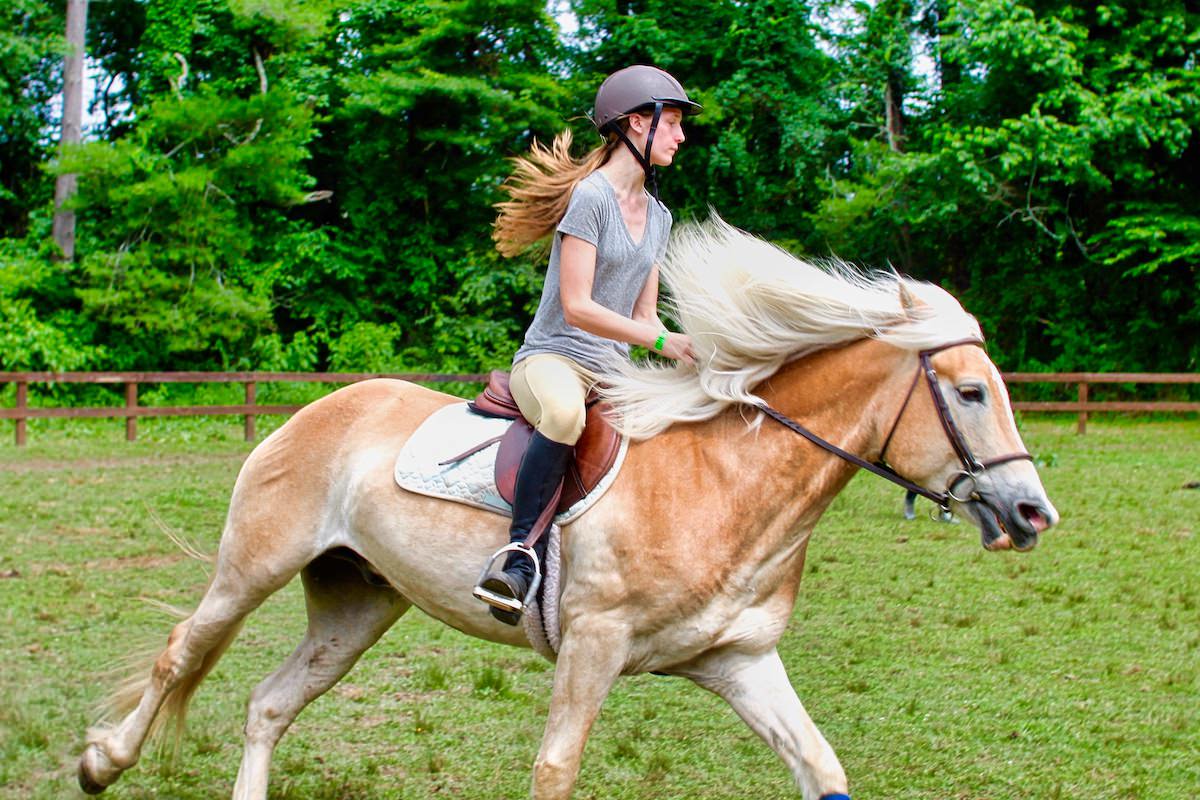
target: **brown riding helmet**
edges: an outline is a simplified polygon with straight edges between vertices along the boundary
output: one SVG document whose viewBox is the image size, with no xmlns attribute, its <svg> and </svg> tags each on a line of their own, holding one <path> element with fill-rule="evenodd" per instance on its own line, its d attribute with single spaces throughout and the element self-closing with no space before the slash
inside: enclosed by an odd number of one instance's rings
<svg viewBox="0 0 1200 800">
<path fill-rule="evenodd" d="M 612 133 L 621 140 L 641 165 L 652 188 L 655 199 L 659 196 L 656 174 L 650 158 L 654 138 L 663 109 L 667 107 L 679 108 L 684 115 L 693 115 L 701 112 L 701 106 L 690 100 L 679 81 L 663 70 L 649 65 L 634 65 L 613 73 L 606 78 L 597 91 L 592 120 L 602 135 Z M 640 110 L 651 111 L 652 119 L 643 151 L 641 153 L 616 122 L 627 115 Z"/>
<path fill-rule="evenodd" d="M 592 121 L 602 133 L 615 121 L 628 114 L 643 109 L 652 110 L 659 105 L 679 108 L 685 115 L 693 115 L 701 112 L 701 106 L 690 99 L 679 81 L 665 71 L 649 65 L 634 65 L 610 74 L 597 90 Z"/>
</svg>

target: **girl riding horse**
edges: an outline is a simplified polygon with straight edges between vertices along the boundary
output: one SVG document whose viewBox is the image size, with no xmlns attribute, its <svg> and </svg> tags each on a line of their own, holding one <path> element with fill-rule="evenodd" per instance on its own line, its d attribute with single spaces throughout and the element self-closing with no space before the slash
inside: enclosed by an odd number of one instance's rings
<svg viewBox="0 0 1200 800">
<path fill-rule="evenodd" d="M 510 387 L 517 406 L 536 430 L 516 476 L 510 544 L 523 544 L 545 508 L 554 498 L 584 427 L 586 399 L 597 378 L 618 359 L 628 359 L 630 344 L 643 345 L 668 358 L 690 363 L 693 357 L 690 337 L 668 331 L 658 316 L 659 262 L 664 255 L 672 223 L 671 213 L 658 198 L 655 168 L 670 165 L 684 140 L 683 117 L 701 111 L 674 77 L 656 67 L 637 65 L 615 72 L 602 83 L 595 98 L 593 121 L 606 140 L 578 161 L 569 156 L 570 133 L 560 134 L 549 150 L 536 144 L 526 157 L 516 159 L 517 168 L 507 187 L 512 199 L 501 204 L 494 235 L 499 251 L 510 256 L 553 233 L 547 274 L 538 310 L 513 361 Z M 474 591 L 498 620 L 515 626 L 534 579 L 534 563 L 525 550 L 517 549 L 509 552 L 503 571 L 491 571 Z M 539 559 L 544 558 L 546 537 L 533 545 Z M 646 189 L 647 178 L 653 183 L 653 197 Z"/>
</svg>

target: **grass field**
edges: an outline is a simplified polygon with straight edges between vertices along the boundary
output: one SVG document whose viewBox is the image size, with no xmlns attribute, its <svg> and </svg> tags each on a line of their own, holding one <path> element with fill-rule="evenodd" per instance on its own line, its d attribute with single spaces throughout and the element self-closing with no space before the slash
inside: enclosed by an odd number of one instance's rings
<svg viewBox="0 0 1200 800">
<path fill-rule="evenodd" d="M 1190 799 L 1200 793 L 1200 492 L 1183 486 L 1200 479 L 1200 421 L 1093 421 L 1085 437 L 1074 436 L 1072 420 L 1040 418 L 1022 425 L 1063 522 L 1031 554 L 986 554 L 973 527 L 900 518 L 902 492 L 870 476 L 858 476 L 818 526 L 792 624 L 780 645 L 794 685 L 846 768 L 856 800 L 872 798 L 1088 798 Z M 163 642 L 173 622 L 146 600 L 192 607 L 206 582 L 202 564 L 186 559 L 160 530 L 160 523 L 213 551 L 236 472 L 248 450 L 232 422 L 146 420 L 137 444 L 122 442 L 120 422 L 41 424 L 26 449 L 0 448 L 0 798 L 75 798 L 74 766 L 93 707 L 109 687 L 99 673 L 133 649 Z M 552 667 L 530 652 L 477 642 L 411 611 L 340 685 L 305 711 L 276 752 L 272 799 L 525 798 L 551 686 Z M 620 682 L 588 743 L 577 798 L 797 798 L 786 769 L 722 702 L 682 680 L 646 676 Z M 189 734 L 176 760 L 150 752 L 107 793 L 109 798 L 228 798 L 239 760 L 242 713 L 250 688 L 280 663 L 304 630 L 301 590 L 295 582 L 259 610 L 194 701 Z"/>
</svg>

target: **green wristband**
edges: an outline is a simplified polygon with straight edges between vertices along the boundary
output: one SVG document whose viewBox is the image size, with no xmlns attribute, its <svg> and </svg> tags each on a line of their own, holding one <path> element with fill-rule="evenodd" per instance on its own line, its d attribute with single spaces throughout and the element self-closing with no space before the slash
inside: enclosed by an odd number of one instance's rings
<svg viewBox="0 0 1200 800">
<path fill-rule="evenodd" d="M 663 330 L 654 342 L 654 349 L 659 352 L 661 352 L 665 346 L 669 331 Z"/>
</svg>

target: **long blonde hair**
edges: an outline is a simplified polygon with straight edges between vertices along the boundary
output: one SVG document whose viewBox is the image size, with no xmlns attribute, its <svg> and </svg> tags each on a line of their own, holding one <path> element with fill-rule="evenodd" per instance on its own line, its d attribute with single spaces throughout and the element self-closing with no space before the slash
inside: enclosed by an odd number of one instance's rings
<svg viewBox="0 0 1200 800">
<path fill-rule="evenodd" d="M 492 236 L 500 253 L 507 257 L 514 257 L 552 233 L 565 214 L 575 186 L 608 160 L 618 139 L 610 134 L 607 141 L 578 158 L 571 156 L 572 135 L 568 129 L 557 135 L 550 147 L 534 142 L 528 154 L 514 158 L 514 171 L 501 187 L 511 199 L 496 204 L 499 214 L 495 223 Z"/>
</svg>

